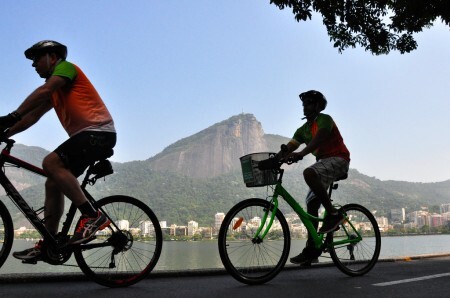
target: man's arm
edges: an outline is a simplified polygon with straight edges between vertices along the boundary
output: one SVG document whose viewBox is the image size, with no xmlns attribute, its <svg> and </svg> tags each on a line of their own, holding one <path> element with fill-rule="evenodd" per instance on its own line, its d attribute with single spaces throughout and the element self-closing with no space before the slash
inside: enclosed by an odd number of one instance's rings
<svg viewBox="0 0 450 298">
<path fill-rule="evenodd" d="M 16 111 L 18 113 L 23 117 L 24 117 L 30 112 L 39 107 L 43 105 L 51 104 L 51 100 L 53 92 L 62 87 L 66 84 L 66 79 L 62 77 L 58 76 L 51 76 L 45 83 L 45 84 L 39 87 L 29 95 L 19 107 Z"/>
<path fill-rule="evenodd" d="M 18 108 L 15 112 L 19 114 L 22 119 L 19 121 L 10 128 L 7 135 L 9 137 L 27 129 L 37 122 L 42 116 L 52 108 L 52 104 L 51 100 L 53 92 L 62 87 L 66 84 L 66 79 L 62 77 L 56 76 L 51 76 L 43 85 L 39 87 L 30 94 L 23 102 Z"/>
<path fill-rule="evenodd" d="M 293 153 L 293 157 L 296 159 L 300 160 L 301 159 L 305 156 L 313 152 L 320 147 L 321 144 L 328 139 L 330 135 L 330 131 L 329 130 L 325 128 L 320 128 L 315 136 L 308 145 L 299 152 L 295 153 Z"/>
<path fill-rule="evenodd" d="M 10 128 L 7 132 L 6 137 L 10 137 L 27 129 L 33 125 L 47 112 L 53 107 L 51 103 L 52 102 L 50 102 L 42 104 L 26 114 L 22 119 Z"/>
<path fill-rule="evenodd" d="M 300 146 L 300 144 L 293 140 L 290 140 L 286 145 L 282 145 L 282 150 L 277 153 L 277 156 L 280 158 L 285 158 L 287 157 Z M 283 146 L 287 146 L 285 147 L 283 149 Z"/>
</svg>

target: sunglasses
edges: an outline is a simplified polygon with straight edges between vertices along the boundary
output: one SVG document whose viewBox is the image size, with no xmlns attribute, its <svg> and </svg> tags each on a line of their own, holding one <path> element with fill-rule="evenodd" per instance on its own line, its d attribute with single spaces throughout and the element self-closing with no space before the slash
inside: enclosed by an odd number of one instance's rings
<svg viewBox="0 0 450 298">
<path fill-rule="evenodd" d="M 38 62 L 41 58 L 47 55 L 46 53 L 41 53 L 43 54 L 36 55 L 35 58 L 34 56 L 32 60 L 34 64 L 35 63 Z"/>
<path fill-rule="evenodd" d="M 303 105 L 308 105 L 313 104 L 316 102 L 314 101 L 316 100 L 312 99 L 307 98 L 309 99 L 305 99 L 301 102 L 303 102 Z"/>
</svg>

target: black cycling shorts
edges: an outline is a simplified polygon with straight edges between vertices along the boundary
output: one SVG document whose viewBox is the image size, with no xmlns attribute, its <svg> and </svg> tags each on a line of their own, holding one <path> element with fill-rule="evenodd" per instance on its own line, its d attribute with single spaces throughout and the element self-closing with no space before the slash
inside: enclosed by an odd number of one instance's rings
<svg viewBox="0 0 450 298">
<path fill-rule="evenodd" d="M 71 170 L 75 177 L 80 176 L 86 169 L 90 165 L 96 161 L 110 157 L 113 153 L 113 148 L 116 143 L 116 133 L 110 132 L 88 131 L 77 134 L 70 138 L 53 151 L 61 158 L 61 159 L 66 167 Z"/>
</svg>

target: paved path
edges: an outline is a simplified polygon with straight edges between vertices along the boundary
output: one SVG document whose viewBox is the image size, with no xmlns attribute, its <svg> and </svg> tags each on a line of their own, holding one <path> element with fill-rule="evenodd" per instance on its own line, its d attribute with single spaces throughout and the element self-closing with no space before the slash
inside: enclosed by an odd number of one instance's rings
<svg viewBox="0 0 450 298">
<path fill-rule="evenodd" d="M 0 275 L 0 297 L 99 297 L 184 297 L 203 297 L 214 298 L 221 297 L 234 298 L 247 297 L 256 298 L 263 297 L 282 298 L 291 297 L 450 297 L 450 255 L 430 258 L 409 258 L 379 262 L 371 272 L 362 277 L 349 277 L 343 274 L 334 266 L 318 266 L 307 269 L 300 269 L 293 267 L 283 270 L 276 278 L 264 285 L 250 286 L 239 283 L 222 270 L 201 271 L 152 273 L 151 277 L 133 286 L 126 288 L 112 289 L 103 287 L 87 280 L 81 275 L 66 274 L 37 276 Z"/>
</svg>

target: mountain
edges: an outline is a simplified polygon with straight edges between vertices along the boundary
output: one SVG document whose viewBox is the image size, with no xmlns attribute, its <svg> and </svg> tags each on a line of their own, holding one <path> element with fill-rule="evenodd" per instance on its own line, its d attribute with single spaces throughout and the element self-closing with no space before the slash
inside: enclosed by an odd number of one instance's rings
<svg viewBox="0 0 450 298">
<path fill-rule="evenodd" d="M 19 191 L 37 185 L 44 183 L 44 178 L 38 176 L 29 172 L 18 169 L 11 167 L 7 167 L 6 172 L 10 180 L 15 186 Z M 13 151 L 13 155 L 18 158 L 24 160 L 33 165 L 40 167 L 43 159 L 49 152 L 39 147 L 31 146 L 27 146 L 19 144 L 15 144 Z M 4 190 L 0 187 L 0 194 L 5 194 Z"/>
<path fill-rule="evenodd" d="M 213 125 L 193 135 L 180 140 L 166 147 L 162 152 L 147 160 L 113 164 L 115 173 L 88 189 L 95 197 L 99 198 L 115 194 L 126 194 L 140 199 L 150 206 L 160 220 L 165 220 L 170 224 L 175 223 L 181 225 L 185 224 L 190 220 L 196 220 L 202 225 L 212 225 L 215 212 L 225 212 L 239 201 L 251 197 L 267 197 L 266 187 L 247 188 L 243 182 L 239 159 L 243 155 L 256 152 L 277 152 L 280 144 L 288 142 L 289 138 L 264 133 L 261 123 L 252 114 L 240 114 Z M 343 204 L 353 202 L 362 204 L 379 215 L 389 216 L 391 208 L 406 208 L 408 212 L 417 210 L 422 206 L 437 206 L 444 203 L 450 203 L 450 180 L 436 183 L 416 183 L 396 181 L 382 181 L 351 168 L 348 179 L 339 182 L 339 189 L 332 194 L 334 203 Z M 19 169 L 8 169 L 8 174 L 15 185 L 19 186 L 32 207 L 36 209 L 42 207 L 44 194 L 43 179 Z M 283 183 L 292 195 L 303 205 L 307 187 L 304 182 L 302 172 L 304 168 L 314 162 L 311 156 L 301 162 L 286 167 Z M 29 147 L 17 144 L 11 154 L 37 165 L 48 152 L 38 147 Z M 11 209 L 17 225 L 23 225 L 24 221 L 17 213 L 17 209 Z M 291 211 L 281 204 L 282 211 L 286 213 Z M 9 208 L 15 208 L 12 204 L 8 203 Z M 10 199 L 2 198 L 5 203 Z"/>
<path fill-rule="evenodd" d="M 147 160 L 149 167 L 156 171 L 165 171 L 174 172 L 191 177 L 196 178 L 216 177 L 230 172 L 240 167 L 239 157 L 249 153 L 258 152 L 264 152 L 269 150 L 268 143 L 263 135 L 265 135 L 260 122 L 251 114 L 241 114 L 216 124 L 196 134 L 178 141 L 164 149 L 161 153 Z"/>
</svg>

